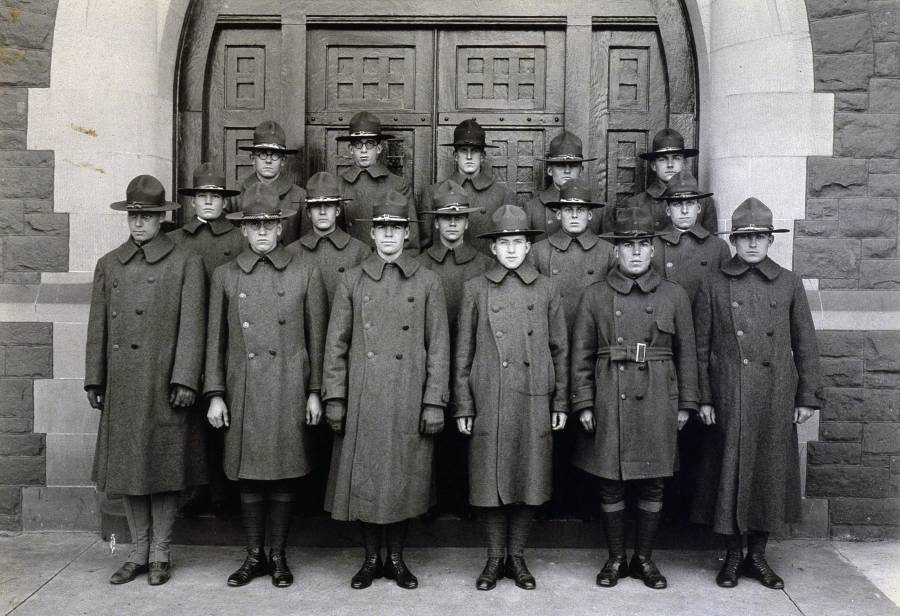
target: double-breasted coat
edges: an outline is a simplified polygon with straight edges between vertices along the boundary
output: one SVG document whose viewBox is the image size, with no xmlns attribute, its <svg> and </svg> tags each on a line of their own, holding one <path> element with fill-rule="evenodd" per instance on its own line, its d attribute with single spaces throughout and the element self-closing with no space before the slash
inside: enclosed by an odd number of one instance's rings
<svg viewBox="0 0 900 616">
<path fill-rule="evenodd" d="M 432 482 L 433 437 L 419 433 L 422 405 L 445 407 L 449 399 L 449 337 L 443 289 L 438 277 L 405 252 L 391 264 L 374 253 L 342 277 L 335 294 L 328 328 L 323 379 L 323 399 L 346 402 L 344 435 L 335 438 L 325 506 L 336 520 L 356 520 L 381 524 L 397 522 L 425 513 L 433 501 Z"/>
<path fill-rule="evenodd" d="M 555 282 L 540 274 L 527 259 L 519 268 L 510 271 L 498 264 L 465 284 L 459 319 L 454 378 L 455 417 L 474 417 L 469 462 L 470 503 L 475 506 L 492 507 L 508 504 L 540 505 L 550 499 L 552 487 L 552 460 L 551 413 L 568 411 L 568 337 L 563 306 Z"/>
<path fill-rule="evenodd" d="M 392 172 L 379 161 L 367 168 L 352 166 L 342 172 L 338 177 L 338 183 L 341 196 L 351 200 L 342 204 L 344 226 L 353 237 L 372 247 L 373 243 L 370 233 L 372 225 L 366 219 L 372 219 L 373 206 L 385 203 L 387 193 L 392 190 L 406 196 L 408 201 L 407 216 L 411 219 L 416 219 L 415 197 L 408 181 Z M 419 230 L 417 224 L 410 224 L 409 229 L 409 238 L 405 244 L 408 249 L 417 249 L 419 245 Z"/>
<path fill-rule="evenodd" d="M 139 495 L 180 490 L 206 481 L 206 465 L 202 435 L 204 417 L 191 409 L 174 408 L 169 401 L 171 385 L 177 384 L 199 391 L 203 365 L 206 316 L 206 285 L 203 262 L 197 254 L 178 246 L 166 235 L 160 234 L 140 247 L 130 239 L 99 259 L 95 270 L 86 345 L 85 388 L 98 387 L 105 391 L 104 409 L 101 413 L 92 476 L 98 488 L 112 494 Z"/>
<path fill-rule="evenodd" d="M 647 186 L 646 190 L 636 195 L 633 202 L 628 205 L 644 208 L 652 214 L 656 231 L 661 231 L 671 223 L 666 211 L 667 203 L 663 196 L 668 186 L 656 176 L 653 181 Z M 711 233 L 716 233 L 718 229 L 717 209 L 713 200 L 707 197 L 700 200 L 702 207 L 699 219 L 700 224 Z M 603 210 L 601 228 L 603 233 L 613 232 L 613 226 L 615 207 L 608 207 Z"/>
<path fill-rule="evenodd" d="M 560 197 L 560 190 L 555 185 L 551 184 L 526 203 L 524 207 L 529 219 L 530 228 L 544 231 L 548 237 L 560 229 L 561 225 L 556 216 L 556 210 L 546 205 L 549 203 L 558 202 Z M 596 234 L 600 231 L 602 219 L 602 211 L 595 210 L 589 223 L 588 228 Z"/>
<path fill-rule="evenodd" d="M 447 315 L 451 337 L 451 344 L 455 341 L 459 309 L 462 299 L 464 283 L 489 269 L 494 263 L 491 259 L 469 245 L 464 243 L 455 249 L 448 249 L 439 239 L 438 242 L 421 253 L 417 258 L 421 265 L 433 271 L 439 278 L 443 287 L 447 309 Z"/>
<path fill-rule="evenodd" d="M 678 410 L 698 410 L 697 363 L 690 304 L 686 292 L 677 284 L 664 280 L 652 268 L 638 278 L 627 277 L 618 267 L 610 270 L 605 281 L 591 285 L 583 294 L 572 336 L 571 367 L 572 411 L 577 412 L 592 408 L 596 429 L 591 434 L 581 430 L 572 462 L 592 475 L 615 480 L 627 480 L 671 476 L 676 459 Z"/>
<path fill-rule="evenodd" d="M 490 247 L 490 240 L 476 237 L 493 229 L 491 218 L 494 212 L 505 204 L 515 204 L 515 195 L 505 184 L 495 181 L 491 175 L 483 170 L 473 177 L 465 176 L 457 170 L 447 179 L 461 186 L 469 199 L 469 207 L 478 208 L 478 211 L 468 214 L 468 225 L 465 235 L 465 243 L 477 249 L 491 258 Z M 423 196 L 423 210 L 433 209 L 433 195 L 437 188 L 443 182 L 439 182 L 427 188 Z M 434 234 L 433 226 L 428 228 L 428 233 Z M 435 237 L 430 241 L 440 241 Z"/>
<path fill-rule="evenodd" d="M 217 267 L 237 257 L 244 248 L 246 241 L 239 228 L 223 216 L 216 219 L 204 222 L 196 217 L 177 229 L 168 233 L 174 242 L 198 254 L 202 259 L 209 279 Z"/>
<path fill-rule="evenodd" d="M 320 272 L 314 264 L 299 258 L 280 245 L 264 257 L 247 248 L 233 261 L 220 267 L 214 272 L 211 286 L 204 393 L 207 397 L 224 394 L 230 415 L 230 426 L 226 428 L 223 460 L 225 473 L 229 479 L 275 480 L 303 476 L 311 472 L 310 429 L 306 424 L 306 403 L 309 393 L 320 391 L 325 332 L 328 316 L 326 291 Z"/>
<path fill-rule="evenodd" d="M 768 258 L 752 268 L 735 256 L 715 275 L 703 280 L 694 303 L 699 365 L 701 402 L 715 406 L 716 423 L 707 429 L 692 517 L 693 521 L 712 525 L 715 532 L 726 534 L 751 531 L 773 531 L 800 519 L 800 484 L 797 433 L 793 420 L 795 406 L 819 407 L 821 403 L 821 375 L 816 337 L 806 295 L 800 278 Z"/>
<path fill-rule="evenodd" d="M 293 183 L 286 172 L 282 172 L 269 186 L 279 195 L 280 208 L 293 209 L 296 213 L 282 221 L 283 233 L 281 239 L 282 243 L 286 245 L 295 241 L 312 228 L 312 223 L 305 214 L 304 207 L 307 196 L 305 189 Z M 249 187 L 260 182 L 257 175 L 254 171 L 242 181 L 241 191 L 245 192 Z M 231 209 L 238 210 L 240 206 L 240 196 L 235 198 L 235 206 Z"/>
<path fill-rule="evenodd" d="M 313 231 L 307 233 L 297 241 L 287 246 L 287 250 L 297 255 L 302 259 L 316 264 L 321 271 L 330 303 L 341 277 L 352 268 L 362 262 L 372 251 L 369 245 L 351 236 L 345 231 L 337 227 L 330 234 L 323 236 Z"/>
<path fill-rule="evenodd" d="M 654 248 L 653 265 L 664 278 L 680 284 L 687 292 L 692 301 L 699 287 L 701 280 L 716 273 L 732 256 L 727 243 L 721 238 L 712 234 L 698 223 L 683 233 L 670 225 L 659 237 L 654 240 Z"/>
</svg>

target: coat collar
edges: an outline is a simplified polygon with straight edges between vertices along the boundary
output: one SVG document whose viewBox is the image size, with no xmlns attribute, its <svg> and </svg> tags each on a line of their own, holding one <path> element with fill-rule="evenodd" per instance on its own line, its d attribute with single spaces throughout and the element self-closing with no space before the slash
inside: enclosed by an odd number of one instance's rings
<svg viewBox="0 0 900 616">
<path fill-rule="evenodd" d="M 260 255 L 247 246 L 236 259 L 238 265 L 246 274 L 250 274 L 257 263 L 264 259 L 268 260 L 276 269 L 283 270 L 289 263 L 293 257 L 292 253 L 279 244 L 274 250 L 265 255 Z"/>
<path fill-rule="evenodd" d="M 279 198 L 283 198 L 292 189 L 294 185 L 286 173 L 281 173 L 275 181 L 269 185 L 279 196 Z M 244 190 L 245 190 L 254 184 L 260 182 L 255 172 L 245 178 L 242 184 Z"/>
<path fill-rule="evenodd" d="M 654 181 L 646 187 L 646 192 L 653 198 L 658 200 L 662 199 L 667 187 L 667 185 L 661 181 L 658 177 L 655 177 Z"/>
<path fill-rule="evenodd" d="M 374 179 L 378 179 L 390 175 L 390 171 L 386 166 L 379 162 L 376 163 L 366 168 L 362 168 L 354 165 L 345 170 L 341 175 L 346 180 L 352 184 L 356 182 L 361 173 L 366 172 Z"/>
<path fill-rule="evenodd" d="M 139 246 L 130 238 L 115 250 L 117 257 L 122 264 L 128 263 L 139 251 L 143 251 L 145 260 L 149 263 L 155 263 L 161 260 L 173 250 L 175 246 L 174 242 L 167 234 L 159 232 L 151 241 Z"/>
<path fill-rule="evenodd" d="M 460 265 L 467 263 L 476 257 L 477 251 L 469 245 L 464 243 L 452 251 L 439 240 L 426 250 L 427 253 L 431 259 L 439 263 L 443 263 L 448 253 L 453 253 L 454 263 Z"/>
<path fill-rule="evenodd" d="M 483 274 L 492 282 L 499 284 L 508 274 L 513 273 L 519 277 L 521 281 L 527 285 L 531 284 L 538 278 L 539 273 L 535 267 L 527 258 L 517 269 L 513 270 L 508 269 L 497 262 Z"/>
<path fill-rule="evenodd" d="M 300 243 L 306 248 L 310 250 L 315 250 L 320 242 L 327 239 L 337 250 L 342 250 L 346 247 L 350 240 L 350 235 L 337 226 L 331 233 L 323 236 L 312 230 L 307 233 L 300 238 Z"/>
<path fill-rule="evenodd" d="M 548 236 L 548 242 L 553 246 L 563 251 L 567 251 L 573 241 L 577 242 L 585 250 L 589 250 L 595 246 L 600 238 L 589 229 L 587 229 L 578 236 L 574 237 L 565 232 L 561 227 Z"/>
<path fill-rule="evenodd" d="M 362 269 L 369 277 L 376 281 L 380 281 L 383 275 L 384 269 L 389 264 L 376 253 L 378 252 L 374 252 L 362 262 Z M 410 278 L 421 265 L 405 251 L 391 264 L 397 266 L 405 278 Z"/>
<path fill-rule="evenodd" d="M 775 280 L 781 272 L 781 267 L 767 256 L 759 265 L 752 266 L 748 264 L 735 255 L 721 267 L 722 272 L 729 276 L 736 277 L 741 276 L 751 269 L 759 271 L 764 277 L 770 281 Z"/>
<path fill-rule="evenodd" d="M 648 293 L 655 289 L 660 283 L 662 279 L 653 267 L 638 278 L 632 278 L 622 273 L 618 266 L 611 268 L 607 275 L 607 282 L 614 290 L 621 294 L 629 294 L 635 285 L 644 293 Z"/>
<path fill-rule="evenodd" d="M 559 189 L 554 185 L 550 184 L 552 185 L 542 191 L 538 194 L 538 198 L 541 203 L 545 205 L 550 202 L 554 202 L 559 201 L 560 193 Z"/>
<path fill-rule="evenodd" d="M 223 215 L 211 221 L 202 221 L 196 217 L 182 226 L 183 230 L 193 235 L 197 233 L 204 226 L 208 227 L 212 233 L 216 236 L 222 235 L 235 228 L 235 225 L 228 220 Z"/>
<path fill-rule="evenodd" d="M 494 184 L 494 179 L 490 176 L 480 171 L 478 174 L 473 177 L 464 176 L 457 170 L 451 175 L 449 179 L 464 187 L 466 182 L 471 183 L 474 188 L 479 192 L 485 190 Z"/>
<path fill-rule="evenodd" d="M 704 228 L 699 223 L 695 223 L 691 228 L 684 232 L 679 231 L 671 224 L 662 232 L 661 236 L 663 240 L 672 245 L 676 245 L 680 243 L 681 237 L 685 234 L 691 234 L 701 243 L 705 241 L 710 235 L 709 231 Z"/>
</svg>

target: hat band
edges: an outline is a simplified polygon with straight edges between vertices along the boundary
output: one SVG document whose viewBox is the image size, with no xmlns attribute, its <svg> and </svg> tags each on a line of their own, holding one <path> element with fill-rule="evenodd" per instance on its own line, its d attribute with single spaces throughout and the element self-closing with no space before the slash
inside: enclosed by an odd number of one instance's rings
<svg viewBox="0 0 900 616">
<path fill-rule="evenodd" d="M 380 132 L 376 133 L 377 132 L 365 131 L 356 131 L 349 134 L 350 137 L 375 137 L 380 136 Z"/>
<path fill-rule="evenodd" d="M 146 206 L 153 207 L 159 206 L 164 204 L 161 202 L 146 202 L 128 201 L 126 205 L 126 209 L 132 210 L 133 209 L 142 209 Z"/>
<path fill-rule="evenodd" d="M 670 146 L 664 146 L 652 152 L 653 153 L 657 153 L 674 152 L 681 151 L 685 149 L 684 147 Z"/>
<path fill-rule="evenodd" d="M 382 215 L 374 217 L 373 216 L 372 223 L 383 222 L 401 222 L 408 223 L 409 219 L 408 218 L 391 215 Z"/>
<path fill-rule="evenodd" d="M 691 192 L 676 192 L 668 195 L 664 195 L 664 198 L 689 197 L 697 197 L 701 193 Z"/>
<path fill-rule="evenodd" d="M 653 234 L 653 230 L 637 229 L 633 229 L 625 231 L 620 231 L 615 233 L 616 235 L 627 236 L 639 236 L 644 235 Z"/>
<path fill-rule="evenodd" d="M 582 199 L 576 198 L 560 198 L 560 202 L 567 203 L 571 203 L 575 204 L 582 203 L 588 203 L 588 201 Z"/>
<path fill-rule="evenodd" d="M 548 158 L 556 160 L 582 160 L 584 156 L 579 155 L 565 154 L 549 154 Z"/>
<path fill-rule="evenodd" d="M 244 219 L 276 219 L 281 217 L 282 212 L 280 209 L 275 211 L 275 213 L 256 213 L 246 214 L 246 213 L 241 217 Z"/>
<path fill-rule="evenodd" d="M 210 190 L 225 190 L 225 187 L 212 184 L 208 184 L 204 185 L 201 185 L 194 188 L 195 191 Z"/>
<path fill-rule="evenodd" d="M 339 196 L 323 196 L 319 197 L 309 197 L 305 200 L 308 202 L 329 202 L 340 201 L 343 199 Z"/>
<path fill-rule="evenodd" d="M 768 225 L 764 226 L 758 225 L 746 225 L 736 228 L 732 227 L 732 233 L 736 232 L 745 231 L 772 231 L 775 227 L 772 225 Z"/>
<path fill-rule="evenodd" d="M 440 207 L 435 211 L 441 212 L 445 210 L 449 212 L 459 211 L 457 210 L 465 209 L 468 204 L 458 203 L 451 203 Z"/>
<path fill-rule="evenodd" d="M 266 149 L 279 150 L 288 149 L 284 145 L 275 143 L 254 143 L 253 147 L 257 149 Z"/>
</svg>

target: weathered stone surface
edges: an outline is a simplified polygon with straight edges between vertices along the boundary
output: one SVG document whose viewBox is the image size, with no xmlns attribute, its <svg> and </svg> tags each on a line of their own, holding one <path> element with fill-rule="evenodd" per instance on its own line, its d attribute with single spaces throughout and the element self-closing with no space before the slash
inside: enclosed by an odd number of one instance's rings
<svg viewBox="0 0 900 616">
<path fill-rule="evenodd" d="M 820 361 L 823 373 L 823 385 L 830 387 L 863 387 L 863 360 L 850 358 L 821 358 Z"/>
<path fill-rule="evenodd" d="M 862 435 L 862 424 L 857 422 L 823 422 L 819 423 L 820 441 L 837 442 L 857 442 L 861 441 Z"/>
<path fill-rule="evenodd" d="M 824 278 L 858 278 L 859 259 L 861 248 L 860 241 L 851 239 L 818 239 L 797 237 L 794 243 L 793 266 L 794 272 L 803 277 Z"/>
<path fill-rule="evenodd" d="M 22 530 L 22 521 L 20 515 L 6 515 L 0 514 L 0 531 L 11 532 L 15 533 Z"/>
<path fill-rule="evenodd" d="M 847 465 L 809 465 L 807 469 L 806 494 L 809 497 L 843 497 L 883 498 L 890 496 L 890 473 L 888 469 L 882 468 L 875 468 Z"/>
<path fill-rule="evenodd" d="M 875 371 L 865 373 L 865 386 L 871 388 L 881 388 L 900 389 L 900 372 L 883 372 Z"/>
<path fill-rule="evenodd" d="M 6 199 L 23 198 L 53 199 L 53 169 L 49 167 L 33 168 L 29 167 L 19 168 L 0 168 L 0 192 Z"/>
<path fill-rule="evenodd" d="M 24 150 L 19 152 L 0 152 L 0 167 L 52 167 L 54 164 L 54 152 L 45 150 Z"/>
<path fill-rule="evenodd" d="M 900 113 L 900 78 L 874 78 L 870 80 L 870 93 L 869 98 L 870 102 L 869 111 L 875 113 Z"/>
<path fill-rule="evenodd" d="M 810 35 L 814 53 L 819 54 L 865 53 L 873 50 L 872 24 L 868 13 L 864 12 L 845 15 L 828 19 L 817 20 L 810 23 Z"/>
<path fill-rule="evenodd" d="M 864 260 L 860 262 L 860 270 L 859 287 L 862 289 L 900 289 L 900 260 Z"/>
<path fill-rule="evenodd" d="M 53 201 L 46 199 L 23 199 L 24 209 L 26 216 L 38 213 L 51 213 L 53 210 Z"/>
<path fill-rule="evenodd" d="M 866 360 L 866 370 L 889 371 L 900 372 L 900 331 L 870 331 L 864 333 L 863 356 Z"/>
<path fill-rule="evenodd" d="M 0 85 L 34 87 L 48 87 L 50 75 L 50 50 L 22 49 L 11 47 L 0 47 Z"/>
<path fill-rule="evenodd" d="M 69 236 L 69 219 L 68 214 L 42 213 L 38 213 L 25 216 L 25 226 L 24 233 L 30 235 Z"/>
<path fill-rule="evenodd" d="M 33 285 L 39 284 L 41 279 L 40 272 L 0 272 L 0 284 Z"/>
<path fill-rule="evenodd" d="M 882 76 L 900 76 L 900 43 L 896 42 L 884 42 L 875 44 L 875 74 Z"/>
<path fill-rule="evenodd" d="M 838 112 L 853 112 L 866 111 L 868 108 L 868 102 L 869 96 L 867 92 L 834 92 L 834 110 Z"/>
<path fill-rule="evenodd" d="M 6 376 L 52 378 L 52 347 L 46 346 L 8 346 L 6 350 L 6 365 L 5 372 Z"/>
<path fill-rule="evenodd" d="M 807 444 L 808 450 L 808 464 L 813 465 L 832 465 L 836 464 L 841 465 L 859 464 L 861 457 L 861 446 L 859 443 L 845 442 L 824 442 L 812 441 Z"/>
<path fill-rule="evenodd" d="M 0 323 L 0 345 L 6 346 L 25 345 L 52 345 L 52 323 L 8 322 L 10 323 Z"/>
<path fill-rule="evenodd" d="M 3 463 L 2 456 L 39 456 L 43 454 L 45 449 L 45 435 L 41 434 L 34 434 L 14 435 L 0 434 L 0 463 Z"/>
<path fill-rule="evenodd" d="M 838 197 L 865 196 L 867 192 L 868 164 L 865 159 L 818 157 L 809 157 L 807 165 L 807 175 L 808 193 L 810 197 Z"/>
<path fill-rule="evenodd" d="M 830 529 L 830 537 L 837 541 L 858 541 L 862 542 L 867 541 L 894 540 L 900 539 L 900 526 L 860 525 L 833 524 Z"/>
<path fill-rule="evenodd" d="M 891 456 L 891 464 L 890 468 L 892 474 L 900 474 L 900 456 Z"/>
<path fill-rule="evenodd" d="M 16 515 L 20 513 L 21 509 L 21 488 L 15 487 L 0 487 L 0 515 Z"/>
<path fill-rule="evenodd" d="M 821 220 L 836 219 L 838 214 L 838 199 L 808 199 L 806 206 L 806 220 Z"/>
<path fill-rule="evenodd" d="M 27 129 L 27 89 L 23 88 L 16 88 L 4 87 L 0 89 L 0 129 L 9 130 L 23 131 Z"/>
<path fill-rule="evenodd" d="M 890 456 L 886 454 L 871 454 L 863 453 L 861 457 L 860 464 L 866 467 L 871 467 L 890 468 Z"/>
<path fill-rule="evenodd" d="M 847 91 L 865 91 L 868 87 L 868 81 L 874 72 L 874 54 L 824 55 L 814 55 L 814 68 L 815 90 L 828 92 Z"/>
<path fill-rule="evenodd" d="M 898 208 L 896 199 L 874 198 L 851 198 L 839 200 L 839 219 L 841 234 L 846 237 L 897 237 Z"/>
<path fill-rule="evenodd" d="M 25 130 L 12 130 L 0 129 L 0 150 L 24 150 L 27 146 L 27 135 Z"/>
<path fill-rule="evenodd" d="M 896 248 L 898 243 L 896 239 L 862 239 L 861 259 L 875 259 L 894 258 L 898 256 Z"/>
<path fill-rule="evenodd" d="M 795 235 L 806 237 L 837 237 L 841 235 L 841 230 L 839 222 L 834 220 L 795 220 Z"/>
<path fill-rule="evenodd" d="M 843 15 L 864 11 L 868 8 L 866 0 L 817 0 L 807 4 L 808 19 L 818 19 Z"/>
<path fill-rule="evenodd" d="M 0 46 L 8 46 L 31 49 L 51 49 L 54 21 L 54 16 L 21 9 L 10 9 L 3 11 L 2 19 L 0 19 Z"/>
<path fill-rule="evenodd" d="M 889 525 L 900 525 L 900 499 L 893 498 L 873 499 L 851 498 L 835 498 L 830 500 L 829 506 L 832 522 L 838 524 L 866 524 Z"/>
<path fill-rule="evenodd" d="M 3 245 L 2 252 L 4 269 L 10 271 L 67 271 L 68 265 L 68 239 L 63 237 L 27 236 L 10 236 L 2 239 Z"/>
<path fill-rule="evenodd" d="M 900 173 L 896 174 L 873 174 L 869 176 L 869 194 L 873 197 L 900 197 Z"/>
<path fill-rule="evenodd" d="M 19 202 L 13 202 L 7 207 L 0 206 L 0 235 L 12 235 L 21 234 L 24 230 L 25 224 L 24 205 Z"/>
<path fill-rule="evenodd" d="M 895 0 L 872 0 L 869 4 L 869 9 L 873 26 L 873 36 L 875 41 L 900 41 L 900 7 Z"/>
<path fill-rule="evenodd" d="M 820 278 L 819 281 L 819 288 L 823 290 L 841 290 L 854 289 L 858 288 L 858 284 L 857 279 L 839 278 L 834 279 Z"/>
<path fill-rule="evenodd" d="M 887 173 L 894 174 L 900 174 L 900 159 L 884 159 L 874 158 L 869 160 L 869 174 L 883 174 Z"/>
<path fill-rule="evenodd" d="M 884 113 L 880 114 L 870 113 L 835 113 L 834 156 L 861 157 L 900 157 L 900 114 Z"/>
<path fill-rule="evenodd" d="M 31 419 L 33 415 L 34 404 L 33 397 L 33 380 L 24 378 L 0 378 L 0 418 L 18 418 Z"/>
<path fill-rule="evenodd" d="M 0 417 L 0 433 L 16 434 L 21 433 L 28 433 L 33 431 L 33 418 L 14 418 Z"/>
<path fill-rule="evenodd" d="M 11 456 L 3 458 L 3 464 L 0 464 L 0 485 L 12 486 L 21 485 L 40 485 L 45 484 L 45 460 L 43 456 Z"/>
<path fill-rule="evenodd" d="M 887 454 L 895 454 L 900 453 L 900 423 L 892 422 L 874 422 L 863 426 L 863 433 L 862 448 L 866 453 Z"/>
<path fill-rule="evenodd" d="M 821 417 L 822 421 L 860 421 L 864 422 L 883 421 L 897 421 L 900 407 L 900 391 L 854 388 L 827 388 L 825 401 Z"/>
</svg>

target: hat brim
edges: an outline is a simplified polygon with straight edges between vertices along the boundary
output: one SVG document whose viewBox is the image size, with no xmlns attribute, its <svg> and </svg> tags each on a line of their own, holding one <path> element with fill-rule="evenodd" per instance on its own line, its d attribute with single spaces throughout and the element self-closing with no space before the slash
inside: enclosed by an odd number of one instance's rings
<svg viewBox="0 0 900 616">
<path fill-rule="evenodd" d="M 789 233 L 790 229 L 770 229 L 759 227 L 745 227 L 743 228 L 734 229 L 727 231 L 717 232 L 717 235 L 739 235 L 757 233 Z"/>
<path fill-rule="evenodd" d="M 379 141 L 385 141 L 400 140 L 400 137 L 392 134 L 383 133 L 375 135 L 340 135 L 336 137 L 336 141 L 343 142 L 347 142 L 355 140 L 368 139 L 376 139 Z"/>
<path fill-rule="evenodd" d="M 695 157 L 699 155 L 699 150 L 692 148 L 684 148 L 680 149 L 669 149 L 638 154 L 641 159 L 649 161 L 661 156 L 672 154 L 681 154 L 685 157 Z"/>
<path fill-rule="evenodd" d="M 483 239 L 495 239 L 499 237 L 513 235 L 524 235 L 528 237 L 533 237 L 545 233 L 543 230 L 523 229 L 517 229 L 515 230 L 509 230 L 493 231 L 479 234 L 475 237 Z"/>
<path fill-rule="evenodd" d="M 660 237 L 665 234 L 662 232 L 652 232 L 654 233 L 630 234 L 624 234 L 610 233 L 598 234 L 599 238 L 610 240 L 614 242 L 617 241 L 636 240 L 643 239 L 650 239 Z"/>
<path fill-rule="evenodd" d="M 299 151 L 298 149 L 286 148 L 276 148 L 269 146 L 240 146 L 238 149 L 242 151 L 254 152 L 263 151 L 269 151 L 278 152 L 285 155 L 297 154 Z"/>
<path fill-rule="evenodd" d="M 372 218 L 358 218 L 353 220 L 357 222 L 368 222 L 375 226 L 387 224 L 406 224 L 422 222 L 421 220 L 415 219 L 386 219 L 380 218 L 376 219 Z"/>
<path fill-rule="evenodd" d="M 473 213 L 480 212 L 480 208 L 470 207 L 462 208 L 452 211 L 448 210 L 444 211 L 439 210 L 425 211 L 420 212 L 420 214 L 438 216 L 446 216 L 467 215 Z"/>
<path fill-rule="evenodd" d="M 535 160 L 551 164 L 574 163 L 581 163 L 593 161 L 597 160 L 597 157 L 583 158 L 575 158 L 545 157 L 547 158 L 536 157 Z"/>
<path fill-rule="evenodd" d="M 486 144 L 466 142 L 456 142 L 452 143 L 444 143 L 438 145 L 445 147 L 478 147 L 484 149 L 499 149 L 500 146 Z"/>
<path fill-rule="evenodd" d="M 318 205 L 339 205 L 344 202 L 350 201 L 354 200 L 352 198 L 338 197 L 328 197 L 326 198 L 308 198 L 304 200 L 305 206 Z"/>
<path fill-rule="evenodd" d="M 238 222 L 260 220 L 282 220 L 290 217 L 296 214 L 297 210 L 290 208 L 286 208 L 276 215 L 245 215 L 243 211 L 233 212 L 225 215 L 226 219 Z"/>
<path fill-rule="evenodd" d="M 134 212 L 158 212 L 173 211 L 181 208 L 180 204 L 175 202 L 165 201 L 161 204 L 152 206 L 145 206 L 137 207 L 127 201 L 118 201 L 110 204 L 110 208 L 117 211 Z"/>
<path fill-rule="evenodd" d="M 552 209 L 559 209 L 566 206 L 571 206 L 586 207 L 592 209 L 596 209 L 606 207 L 607 204 L 598 202 L 564 201 L 554 201 L 550 202 L 544 203 L 545 206 Z"/>
<path fill-rule="evenodd" d="M 177 191 L 179 195 L 192 196 L 202 193 L 211 193 L 218 194 L 224 197 L 236 196 L 242 193 L 238 190 L 221 188 L 182 188 Z"/>
<path fill-rule="evenodd" d="M 697 200 L 706 198 L 710 197 L 715 194 L 711 192 L 709 193 L 700 193 L 686 196 L 682 195 L 678 195 L 670 197 L 663 195 L 661 199 L 668 201 L 673 201 L 677 202 L 680 201 Z"/>
</svg>

